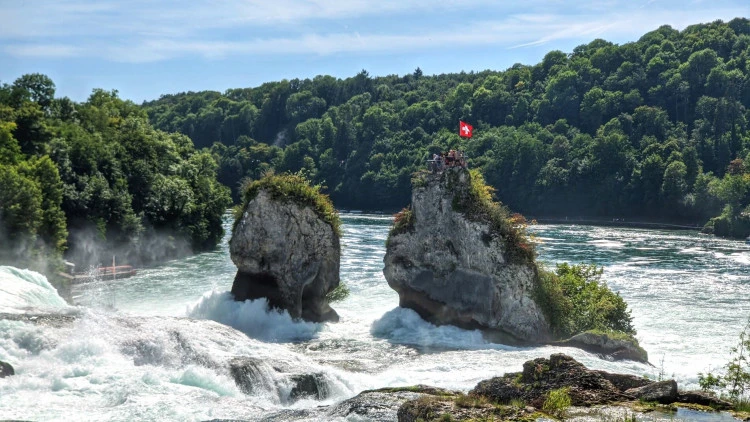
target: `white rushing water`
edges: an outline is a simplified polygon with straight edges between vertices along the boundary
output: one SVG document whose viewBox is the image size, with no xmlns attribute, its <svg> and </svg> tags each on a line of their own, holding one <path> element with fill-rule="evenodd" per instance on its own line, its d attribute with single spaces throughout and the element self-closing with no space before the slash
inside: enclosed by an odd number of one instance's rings
<svg viewBox="0 0 750 422">
<path fill-rule="evenodd" d="M 42 322 L 8 317 L 0 321 L 0 360 L 13 364 L 17 375 L 0 380 L 0 419 L 49 420 L 204 420 L 220 418 L 255 420 L 283 409 L 301 409 L 336 403 L 369 388 L 422 384 L 468 390 L 481 380 L 510 371 L 519 371 L 524 361 L 562 351 L 592 368 L 656 377 L 661 373 L 676 378 L 681 387 L 697 388 L 697 373 L 719 368 L 729 360 L 729 352 L 750 315 L 750 249 L 744 243 L 701 236 L 696 233 L 574 226 L 535 226 L 541 262 L 591 262 L 605 267 L 604 278 L 629 304 L 640 340 L 655 367 L 628 361 L 611 362 L 577 349 L 548 347 L 522 348 L 490 343 L 479 332 L 429 324 L 412 311 L 398 308 L 398 295 L 389 288 L 382 274 L 385 238 L 392 218 L 382 215 L 343 216 L 341 278 L 351 289 L 350 297 L 334 306 L 342 318 L 337 324 L 318 324 L 292 321 L 287 314 L 268 310 L 265 301 L 233 302 L 229 293 L 236 269 L 228 256 L 226 240 L 218 251 L 169 262 L 125 280 L 92 282 L 74 287 L 75 308 L 67 306 L 40 274 L 0 266 L 0 313 L 59 313 L 63 317 Z M 257 367 L 256 388 L 244 393 L 230 375 L 229 362 L 236 357 L 250 357 L 264 363 Z M 326 386 L 326 397 L 320 400 L 292 398 L 293 378 L 301 374 L 317 374 Z"/>
</svg>

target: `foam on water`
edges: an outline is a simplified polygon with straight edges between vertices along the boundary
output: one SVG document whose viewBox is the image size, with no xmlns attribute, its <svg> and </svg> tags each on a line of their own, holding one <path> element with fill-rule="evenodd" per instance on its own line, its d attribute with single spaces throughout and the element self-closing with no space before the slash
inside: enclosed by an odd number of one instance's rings
<svg viewBox="0 0 750 422">
<path fill-rule="evenodd" d="M 464 330 L 451 325 L 437 326 L 425 321 L 413 310 L 399 307 L 385 313 L 381 318 L 373 322 L 371 332 L 373 336 L 383 338 L 395 343 L 416 346 L 423 348 L 448 348 L 471 349 L 492 347 L 485 341 L 480 331 L 476 330 Z"/>
<path fill-rule="evenodd" d="M 233 327 L 245 333 L 251 337 L 267 341 L 280 342 L 306 340 L 312 339 L 321 328 L 321 324 L 292 320 L 288 312 L 269 309 L 266 299 L 248 300 L 241 302 L 235 301 L 230 292 L 213 291 L 204 295 L 199 302 L 187 310 L 187 315 L 192 318 L 213 320 Z"/>
<path fill-rule="evenodd" d="M 22 312 L 24 308 L 53 309 L 69 308 L 67 304 L 43 275 L 30 270 L 20 269 L 8 266 L 0 266 L 0 312 L 13 313 Z"/>
<path fill-rule="evenodd" d="M 294 402 L 289 395 L 294 385 L 290 380 L 294 374 L 319 373 L 329 395 L 324 403 L 333 403 L 351 396 L 363 387 L 352 374 L 323 366 L 281 345 L 257 341 L 234 329 L 215 322 L 165 317 L 133 317 L 95 311 L 83 311 L 76 319 L 57 327 L 18 321 L 0 321 L 0 358 L 14 366 L 17 374 L 0 382 L 0 414 L 5 418 L 40 420 L 70 420 L 76 414 L 76 420 L 202 420 L 214 418 L 246 418 L 286 406 L 309 407 L 322 402 Z M 247 395 L 240 391 L 229 371 L 229 361 L 236 357 L 249 357 L 266 364 L 265 382 L 269 386 Z"/>
</svg>

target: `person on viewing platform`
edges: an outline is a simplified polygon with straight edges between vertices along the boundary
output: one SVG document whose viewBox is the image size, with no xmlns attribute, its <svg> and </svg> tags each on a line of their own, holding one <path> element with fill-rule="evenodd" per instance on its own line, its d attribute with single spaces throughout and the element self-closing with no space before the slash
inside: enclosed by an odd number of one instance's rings
<svg viewBox="0 0 750 422">
<path fill-rule="evenodd" d="M 439 154 L 434 153 L 431 159 L 426 160 L 428 163 L 428 169 L 434 173 L 442 172 L 447 167 L 454 167 L 458 166 L 466 168 L 467 166 L 464 153 L 462 150 L 455 150 L 451 149 L 448 153 L 443 152 Z"/>
</svg>

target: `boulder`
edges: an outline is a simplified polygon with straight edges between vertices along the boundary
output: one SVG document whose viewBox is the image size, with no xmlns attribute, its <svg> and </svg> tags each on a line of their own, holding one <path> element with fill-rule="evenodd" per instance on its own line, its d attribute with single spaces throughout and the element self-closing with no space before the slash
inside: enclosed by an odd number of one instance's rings
<svg viewBox="0 0 750 422">
<path fill-rule="evenodd" d="M 15 373 L 14 369 L 9 363 L 2 361 L 0 361 L 0 378 L 4 378 L 10 376 L 15 375 Z"/>
<path fill-rule="evenodd" d="M 330 394 L 330 390 L 326 382 L 324 374 L 320 373 L 315 373 L 311 374 L 299 374 L 291 377 L 294 386 L 290 392 L 290 400 L 295 401 L 304 398 L 310 398 L 320 400 L 327 398 Z"/>
<path fill-rule="evenodd" d="M 648 354 L 638 343 L 633 336 L 627 338 L 614 336 L 607 333 L 595 332 L 590 331 L 575 335 L 569 339 L 555 344 L 566 346 L 570 346 L 580 348 L 587 351 L 598 354 L 606 358 L 617 360 L 631 360 L 646 363 L 648 363 Z"/>
<path fill-rule="evenodd" d="M 470 391 L 470 395 L 485 397 L 495 402 L 508 403 L 512 400 L 519 399 L 540 409 L 550 391 L 562 388 L 569 388 L 569 395 L 573 406 L 588 406 L 609 403 L 627 398 L 608 380 L 604 377 L 600 371 L 591 371 L 568 355 L 561 354 L 552 354 L 549 359 L 540 358 L 525 362 L 521 373 L 508 373 L 502 376 L 479 382 L 475 388 Z"/>
<path fill-rule="evenodd" d="M 274 380 L 278 377 L 274 374 L 278 372 L 269 364 L 261 359 L 246 357 L 236 357 L 229 361 L 229 371 L 237 386 L 244 393 L 249 395 L 256 394 L 260 391 L 274 391 L 278 389 Z"/>
<path fill-rule="evenodd" d="M 640 387 L 653 383 L 653 381 L 643 377 L 633 375 L 625 374 L 610 373 L 605 371 L 594 371 L 605 379 L 611 382 L 619 391 L 623 392 L 629 389 Z"/>
<path fill-rule="evenodd" d="M 253 199 L 249 200 L 234 227 L 229 245 L 231 257 L 238 269 L 232 288 L 235 300 L 242 301 L 249 299 L 266 298 L 270 306 L 287 310 L 292 317 L 317 322 L 338 320 L 338 314 L 329 306 L 326 295 L 339 285 L 340 241 L 337 231 L 308 205 L 296 203 L 292 200 L 275 198 L 269 190 L 261 189 Z"/>
<path fill-rule="evenodd" d="M 450 168 L 441 173 L 423 175 L 419 182 L 413 184 L 410 221 L 391 232 L 387 243 L 384 274 L 389 286 L 398 292 L 401 307 L 413 309 L 424 319 L 437 324 L 450 324 L 465 328 L 481 328 L 509 335 L 511 339 L 534 343 L 549 341 L 550 327 L 544 315 L 532 296 L 538 281 L 538 270 L 532 260 L 518 259 L 504 238 L 494 230 L 490 221 L 469 217 L 457 207 L 471 194 L 471 176 L 465 168 Z"/>
<path fill-rule="evenodd" d="M 303 398 L 322 400 L 330 397 L 330 388 L 324 373 L 291 373 L 292 368 L 288 367 L 282 362 L 275 362 L 249 357 L 235 357 L 229 361 L 229 371 L 236 384 L 243 393 L 250 395 L 272 391 L 277 393 L 283 403 L 291 403 Z M 283 391 L 289 391 L 288 396 Z"/>
<path fill-rule="evenodd" d="M 703 391 L 686 391 L 682 392 L 678 392 L 677 401 L 681 403 L 686 403 L 695 404 L 712 407 L 713 408 L 722 410 L 731 409 L 735 406 L 730 402 L 723 400 Z"/>
<path fill-rule="evenodd" d="M 655 401 L 664 404 L 674 403 L 678 399 L 677 385 L 674 380 L 667 380 L 656 382 L 639 387 L 630 389 L 625 391 L 625 394 L 636 398 L 643 401 Z"/>
<path fill-rule="evenodd" d="M 447 395 L 452 393 L 438 388 L 418 385 L 418 386 L 399 388 L 386 388 L 375 390 L 366 390 L 354 397 L 332 406 L 316 420 L 332 420 L 342 418 L 348 420 L 380 422 L 387 422 L 401 420 L 398 415 L 401 406 L 407 401 L 425 397 L 431 397 L 437 395 Z"/>
</svg>

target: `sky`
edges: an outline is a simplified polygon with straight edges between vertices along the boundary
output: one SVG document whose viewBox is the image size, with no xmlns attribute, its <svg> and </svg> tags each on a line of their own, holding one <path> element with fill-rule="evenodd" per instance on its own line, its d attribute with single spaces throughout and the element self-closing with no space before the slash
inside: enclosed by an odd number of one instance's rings
<svg viewBox="0 0 750 422">
<path fill-rule="evenodd" d="M 601 0 L 597 1 L 541 0 L 221 0 L 0 0 L 0 83 L 10 83 L 25 73 L 45 73 L 56 83 L 56 97 L 67 96 L 76 101 L 85 101 L 94 88 L 119 91 L 120 97 L 139 103 L 179 92 L 254 87 L 266 82 L 328 74 L 341 78 L 352 77 L 364 68 L 372 76 L 411 73 L 418 67 L 427 75 L 465 71 L 504 70 L 516 63 L 536 65 L 550 50 L 568 52 L 599 37 L 620 45 L 635 40 L 664 24 L 680 30 L 692 24 L 750 16 L 750 0 Z"/>
</svg>

